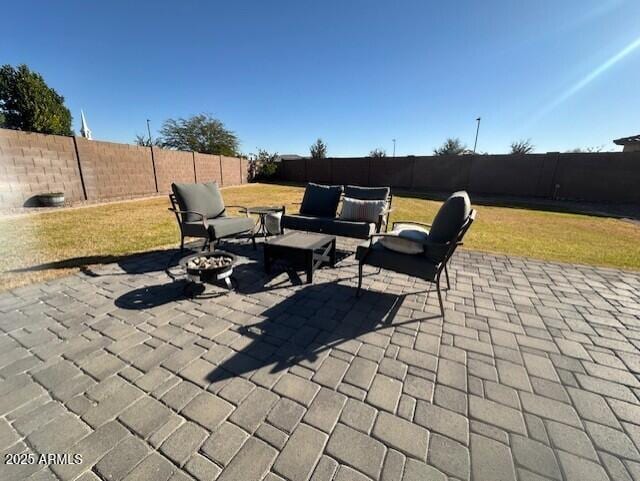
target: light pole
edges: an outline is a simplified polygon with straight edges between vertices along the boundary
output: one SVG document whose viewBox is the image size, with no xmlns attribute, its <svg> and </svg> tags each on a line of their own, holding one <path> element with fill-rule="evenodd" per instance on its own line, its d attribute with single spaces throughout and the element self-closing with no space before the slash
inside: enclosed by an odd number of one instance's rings
<svg viewBox="0 0 640 481">
<path fill-rule="evenodd" d="M 396 139 L 394 139 L 396 138 L 392 139 L 393 145 L 393 158 L 395 158 L 396 150 Z"/>
<path fill-rule="evenodd" d="M 149 141 L 149 146 L 153 145 L 152 144 L 152 141 L 150 129 L 150 119 L 148 119 L 146 120 L 148 133 Z"/>
<path fill-rule="evenodd" d="M 473 152 L 475 155 L 477 144 L 479 131 L 481 119 L 481 117 L 479 117 L 475 120 L 477 121 L 477 126 L 475 139 Z"/>
</svg>

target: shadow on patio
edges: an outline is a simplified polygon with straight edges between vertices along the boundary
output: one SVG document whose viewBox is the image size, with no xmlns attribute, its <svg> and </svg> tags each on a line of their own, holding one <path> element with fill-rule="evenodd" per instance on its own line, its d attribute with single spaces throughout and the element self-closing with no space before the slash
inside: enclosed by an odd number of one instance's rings
<svg viewBox="0 0 640 481">
<path fill-rule="evenodd" d="M 258 323 L 240 326 L 236 331 L 248 340 L 240 351 L 235 351 L 217 366 L 207 377 L 208 382 L 216 382 L 267 367 L 269 373 L 276 373 L 301 363 L 320 363 L 324 352 L 362 336 L 373 338 L 380 331 L 401 325 L 415 324 L 441 318 L 436 314 L 415 319 L 403 318 L 398 313 L 406 297 L 417 294 L 424 295 L 424 291 L 403 295 L 395 295 L 365 290 L 361 298 L 355 298 L 356 287 L 335 283 L 308 285 L 260 315 L 266 319 Z"/>
</svg>

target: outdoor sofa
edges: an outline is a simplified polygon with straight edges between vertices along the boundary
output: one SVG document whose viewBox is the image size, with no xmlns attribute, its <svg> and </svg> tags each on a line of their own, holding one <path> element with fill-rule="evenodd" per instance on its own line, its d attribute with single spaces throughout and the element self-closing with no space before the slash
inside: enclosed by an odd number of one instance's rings
<svg viewBox="0 0 640 481">
<path fill-rule="evenodd" d="M 215 248 L 220 239 L 252 233 L 255 226 L 254 220 L 248 216 L 246 207 L 225 205 L 218 185 L 214 182 L 209 183 L 181 184 L 173 183 L 170 198 L 172 206 L 169 210 L 174 213 L 180 229 L 181 241 L 181 252 L 184 248 L 184 241 L 186 237 L 204 238 L 203 251 L 210 247 Z M 227 216 L 226 208 L 235 208 L 244 209 L 245 216 Z M 253 245 L 255 249 L 255 239 L 252 235 Z"/>
<path fill-rule="evenodd" d="M 447 264 L 457 247 L 462 245 L 463 238 L 475 219 L 476 211 L 471 208 L 469 196 L 463 191 L 453 194 L 442 204 L 431 225 L 411 221 L 394 223 L 391 232 L 372 234 L 368 241 L 358 246 L 356 252 L 356 258 L 359 262 L 359 275 L 357 295 L 361 293 L 364 264 L 389 270 L 425 280 L 436 284 L 437 294 L 441 312 L 444 319 L 444 309 L 440 286 L 440 277 L 444 270 L 448 289 L 450 285 Z"/>
<path fill-rule="evenodd" d="M 309 183 L 306 188 L 299 214 L 286 214 L 282 216 L 281 223 L 282 230 L 288 229 L 322 233 L 353 238 L 368 239 L 371 235 L 385 230 L 391 210 L 392 198 L 389 187 L 363 187 L 348 185 L 324 185 Z M 352 215 L 346 215 L 348 210 Z"/>
</svg>

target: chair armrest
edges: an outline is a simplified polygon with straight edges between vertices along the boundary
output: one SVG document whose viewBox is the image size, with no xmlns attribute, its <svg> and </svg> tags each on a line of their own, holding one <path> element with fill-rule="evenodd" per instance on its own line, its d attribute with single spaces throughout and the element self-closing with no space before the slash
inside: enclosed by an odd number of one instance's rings
<svg viewBox="0 0 640 481">
<path fill-rule="evenodd" d="M 202 220 L 206 220 L 206 219 L 205 215 L 199 212 L 187 210 L 187 211 L 180 210 L 172 208 L 168 208 L 168 210 L 176 214 L 184 215 L 185 214 L 191 214 L 199 216 Z"/>
<path fill-rule="evenodd" d="M 249 217 L 248 209 L 250 209 L 248 207 L 239 205 L 225 205 L 225 211 L 229 208 L 235 208 L 239 209 L 241 213 L 244 213 L 246 217 Z"/>
<path fill-rule="evenodd" d="M 380 238 L 395 238 L 399 237 L 394 234 L 389 233 L 385 232 L 381 232 L 379 233 L 375 233 L 370 235 L 369 238 L 369 246 L 367 247 L 371 248 L 375 239 Z M 424 243 L 420 241 L 411 239 L 404 239 L 415 244 L 420 245 L 424 247 Z"/>
<path fill-rule="evenodd" d="M 177 215 L 176 216 L 180 215 L 180 222 L 184 222 L 183 221 L 182 217 L 186 214 L 191 214 L 196 215 L 200 217 L 200 221 L 202 221 L 204 227 L 207 228 L 208 226 L 207 219 L 204 214 L 194 211 L 189 211 L 191 210 L 184 211 L 172 208 L 168 208 L 169 212 L 170 211 Z"/>
<path fill-rule="evenodd" d="M 392 229 L 395 229 L 395 225 L 398 224 L 411 224 L 420 226 L 425 227 L 430 227 L 433 225 L 431 224 L 423 223 L 415 221 L 395 221 L 392 226 Z"/>
<path fill-rule="evenodd" d="M 431 247 L 449 247 L 455 243 L 451 241 L 446 243 L 438 243 L 427 240 L 423 241 L 405 238 L 405 240 L 421 245 L 426 248 Z M 374 239 L 374 238 L 385 237 L 395 237 L 393 238 L 399 237 L 394 234 L 388 233 L 374 233 L 369 236 L 370 246 Z M 457 243 L 457 246 L 462 245 L 462 242 Z"/>
</svg>

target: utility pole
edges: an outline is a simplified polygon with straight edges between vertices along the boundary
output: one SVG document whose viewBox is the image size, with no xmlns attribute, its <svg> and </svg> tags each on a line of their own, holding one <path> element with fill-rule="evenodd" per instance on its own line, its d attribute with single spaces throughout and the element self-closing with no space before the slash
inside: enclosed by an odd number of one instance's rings
<svg viewBox="0 0 640 481">
<path fill-rule="evenodd" d="M 150 129 L 150 119 L 148 119 L 146 120 L 148 133 L 149 141 L 149 146 L 153 145 L 152 144 L 152 141 Z"/>
<path fill-rule="evenodd" d="M 396 139 L 394 138 L 392 139 L 393 145 L 393 158 L 395 158 L 396 152 Z"/>
<path fill-rule="evenodd" d="M 474 155 L 476 153 L 476 149 L 477 145 L 479 131 L 481 119 L 481 117 L 479 117 L 476 119 L 477 125 L 476 133 L 473 151 Z"/>
</svg>

